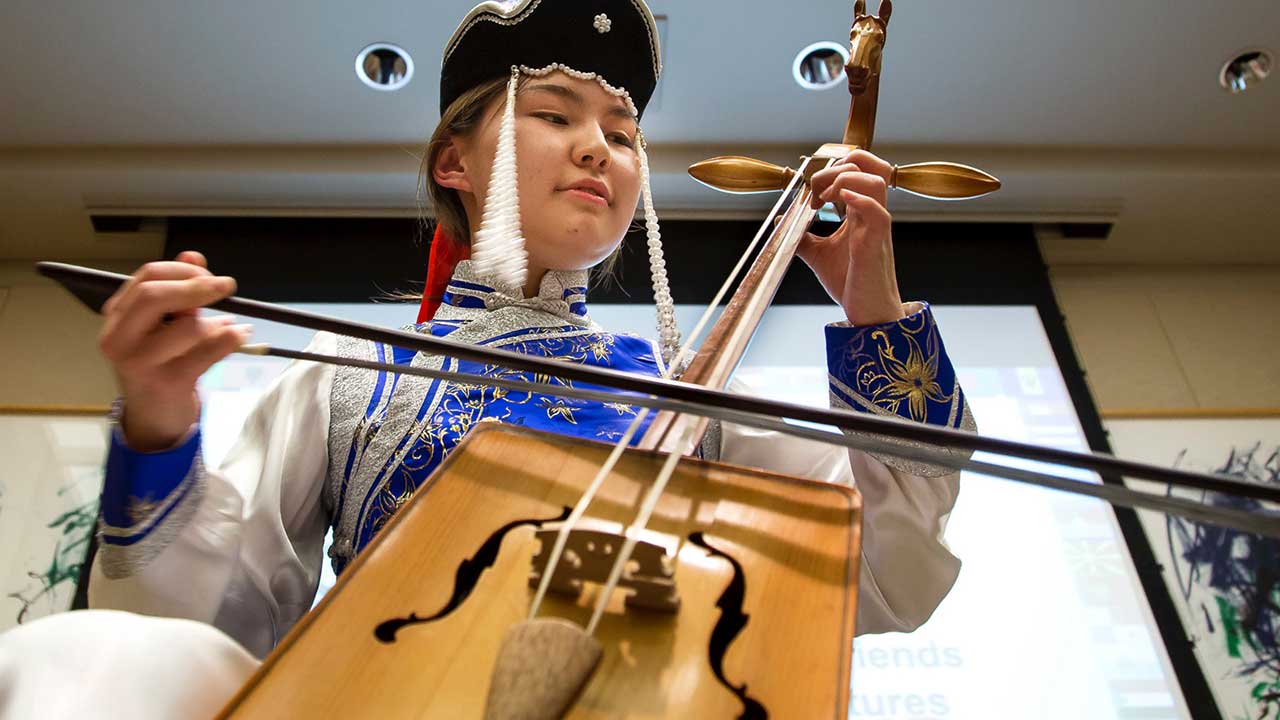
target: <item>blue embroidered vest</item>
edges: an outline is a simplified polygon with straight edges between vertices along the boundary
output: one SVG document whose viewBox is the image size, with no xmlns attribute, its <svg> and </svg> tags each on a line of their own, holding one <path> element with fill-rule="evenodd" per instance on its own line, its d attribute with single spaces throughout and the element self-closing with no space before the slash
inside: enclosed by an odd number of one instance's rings
<svg viewBox="0 0 1280 720">
<path fill-rule="evenodd" d="M 532 393 L 522 393 L 476 384 L 463 384 L 352 369 L 338 369 L 331 396 L 330 465 L 325 501 L 334 523 L 335 540 L 330 555 L 338 573 L 366 545 L 472 428 L 482 422 L 499 422 L 611 442 L 620 438 L 638 411 L 624 402 L 597 403 Z M 455 272 L 435 318 L 411 329 L 451 339 L 572 362 L 656 376 L 663 371 L 657 348 L 646 338 L 604 332 L 589 319 L 585 303 L 586 272 L 548 272 L 537 298 L 518 299 L 482 283 L 464 261 Z M 339 341 L 340 354 L 376 361 L 544 382 L 549 378 L 456 359 L 423 355 L 378 343 L 344 338 Z"/>
</svg>

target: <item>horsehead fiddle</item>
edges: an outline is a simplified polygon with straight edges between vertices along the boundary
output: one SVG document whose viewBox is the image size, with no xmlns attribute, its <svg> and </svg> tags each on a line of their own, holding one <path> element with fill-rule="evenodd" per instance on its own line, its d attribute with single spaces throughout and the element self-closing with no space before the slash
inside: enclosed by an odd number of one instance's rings
<svg viewBox="0 0 1280 720">
<path fill-rule="evenodd" d="M 347 570 L 323 601 L 292 630 L 223 712 L 228 717 L 267 715 L 283 707 L 302 714 L 372 711 L 379 716 L 483 715 L 491 718 L 626 717 L 810 716 L 846 713 L 860 551 L 860 500 L 856 490 L 681 458 L 696 446 L 706 422 L 669 412 L 657 418 L 638 450 L 629 450 L 630 432 L 614 447 L 493 424 L 473 430 Z M 755 678 L 744 663 L 764 656 L 810 670 L 802 680 L 767 672 Z M 721 388 L 733 367 L 706 363 L 706 347 L 688 369 Z M 745 318 L 759 319 L 762 308 L 713 327 L 713 336 L 740 338 Z M 809 223 L 792 212 L 791 236 Z M 788 587 L 800 597 L 763 592 L 770 587 Z M 815 643 L 829 648 L 816 663 L 810 657 Z M 656 445 L 676 445 L 677 451 L 653 452 Z M 726 352 L 732 366 L 742 355 Z"/>
<path fill-rule="evenodd" d="M 488 717 L 845 717 L 860 554 L 861 499 L 855 489 L 682 457 L 696 448 L 707 423 L 670 405 L 660 410 L 636 449 L 628 449 L 629 435 L 613 446 L 489 423 L 472 431 L 339 579 L 333 591 L 286 636 L 227 708 L 222 716 L 365 714 L 381 717 L 480 715 Z M 794 172 L 743 158 L 714 159 L 690 168 L 695 177 L 727 190 L 787 189 L 755 239 L 768 235 L 750 270 L 680 380 L 714 390 L 725 387 L 814 214 L 805 180 L 851 151 L 870 147 L 889 0 L 874 17 L 857 0 L 847 75 L 853 99 L 843 143 L 824 145 Z M 892 185 L 939 198 L 972 197 L 996 189 L 999 182 L 978 170 L 944 162 L 897 168 Z M 274 311 L 249 312 L 239 299 L 232 311 L 260 317 Z M 511 368 L 542 361 L 509 358 Z M 49 265 L 40 269 L 72 286 Z M 424 337 L 421 346 L 450 344 Z M 478 355 L 501 351 L 457 348 Z"/>
<path fill-rule="evenodd" d="M 226 716 L 257 716 L 287 708 L 301 714 L 373 711 L 379 716 L 455 716 L 461 711 L 490 718 L 625 717 L 842 717 L 847 713 L 860 555 L 861 498 L 855 489 L 683 457 L 694 452 L 708 424 L 704 417 L 659 412 L 635 450 L 628 447 L 640 418 L 614 447 L 491 423 L 472 431 L 346 571 L 320 605 L 294 628 L 224 711 Z M 789 190 L 764 226 L 770 232 L 748 272 L 681 380 L 719 390 L 727 384 L 816 211 L 809 208 L 810 190 L 791 177 Z M 867 14 L 859 0 L 851 36 L 850 89 L 856 89 L 844 140 L 867 147 L 871 139 L 884 21 Z M 801 166 L 804 177 L 841 159 L 852 147 L 824 146 Z"/>
</svg>

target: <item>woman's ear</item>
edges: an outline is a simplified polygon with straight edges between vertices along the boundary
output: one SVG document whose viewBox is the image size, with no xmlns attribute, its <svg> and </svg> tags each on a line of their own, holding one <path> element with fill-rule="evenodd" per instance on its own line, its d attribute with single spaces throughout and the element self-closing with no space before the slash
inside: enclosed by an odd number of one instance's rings
<svg viewBox="0 0 1280 720">
<path fill-rule="evenodd" d="M 433 178 L 438 185 L 458 191 L 474 194 L 474 189 L 463 165 L 459 146 L 456 138 L 452 138 L 440 152 L 432 170 Z"/>
</svg>

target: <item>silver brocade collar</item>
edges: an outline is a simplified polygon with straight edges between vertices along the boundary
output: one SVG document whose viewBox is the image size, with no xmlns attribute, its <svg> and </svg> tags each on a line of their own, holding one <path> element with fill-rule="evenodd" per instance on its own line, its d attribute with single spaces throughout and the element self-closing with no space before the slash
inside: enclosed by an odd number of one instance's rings
<svg viewBox="0 0 1280 720">
<path fill-rule="evenodd" d="M 531 309 L 553 316 L 556 320 L 588 328 L 596 326 L 586 313 L 585 297 L 589 276 L 588 270 L 550 270 L 543 276 L 537 297 L 518 297 L 510 289 L 497 289 L 492 279 L 474 272 L 471 260 L 462 260 L 456 267 L 446 291 L 446 299 L 474 298 L 483 302 L 483 307 L 475 307 L 476 303 L 454 304 L 443 302 L 433 319 L 461 321 L 476 320 L 491 311 L 510 307 Z"/>
</svg>

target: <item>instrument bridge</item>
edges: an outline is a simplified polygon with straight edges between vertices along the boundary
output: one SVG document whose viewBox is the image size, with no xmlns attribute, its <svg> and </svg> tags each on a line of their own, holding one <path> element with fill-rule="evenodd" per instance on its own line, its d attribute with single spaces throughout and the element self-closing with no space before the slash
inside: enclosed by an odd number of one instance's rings
<svg viewBox="0 0 1280 720">
<path fill-rule="evenodd" d="M 626 539 L 623 534 L 599 528 L 585 527 L 580 524 L 568 534 L 564 550 L 547 589 L 560 595 L 575 597 L 581 595 L 585 581 L 605 585 Z M 674 575 L 674 557 L 660 544 L 638 539 L 616 586 L 628 589 L 625 601 L 626 607 L 673 613 L 679 609 L 680 602 Z M 530 588 L 535 588 L 541 583 L 548 560 L 560 529 L 560 522 L 542 527 L 535 533 L 542 546 L 533 557 L 529 581 Z"/>
</svg>

